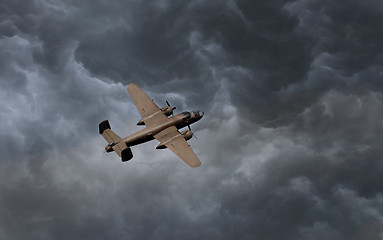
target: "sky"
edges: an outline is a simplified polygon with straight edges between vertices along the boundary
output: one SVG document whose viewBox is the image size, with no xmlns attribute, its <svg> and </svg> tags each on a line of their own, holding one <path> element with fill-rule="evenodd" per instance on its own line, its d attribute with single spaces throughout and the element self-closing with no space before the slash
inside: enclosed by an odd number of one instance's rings
<svg viewBox="0 0 383 240">
<path fill-rule="evenodd" d="M 18 240 L 105 239 L 185 239 L 336 240 L 383 239 L 383 80 L 383 2 L 379 0 L 349 1 L 315 0 L 196 0 L 192 1 L 172 0 L 141 1 L 133 0 L 29 0 L 1 0 L 0 5 L 0 151 L 0 239 Z M 192 169 L 168 150 L 156 150 L 156 140 L 132 148 L 134 159 L 123 164 L 115 153 L 103 153 L 106 142 L 98 132 L 98 123 L 108 118 L 114 132 L 124 137 L 143 128 L 136 125 L 140 117 L 126 89 L 127 84 L 135 82 L 161 107 L 166 106 L 165 99 L 177 108 L 174 113 L 199 109 L 205 112 L 205 116 L 191 127 L 197 137 L 188 141 L 202 162 L 202 167 Z"/>
</svg>

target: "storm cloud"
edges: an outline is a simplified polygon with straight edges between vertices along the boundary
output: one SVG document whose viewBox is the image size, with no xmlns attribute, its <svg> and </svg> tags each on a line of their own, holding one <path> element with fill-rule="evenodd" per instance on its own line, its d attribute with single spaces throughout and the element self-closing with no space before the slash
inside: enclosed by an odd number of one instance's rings
<svg viewBox="0 0 383 240">
<path fill-rule="evenodd" d="M 383 120 L 383 4 L 379 1 L 329 1 L 325 0 L 269 1 L 232 0 L 202 1 L 158 0 L 150 3 L 138 1 L 7 0 L 0 3 L 0 106 L 1 113 L 0 136 L 0 239 L 310 239 L 383 239 L 383 152 L 382 148 Z M 205 111 L 204 119 L 191 126 L 197 138 L 189 141 L 203 165 L 192 170 L 168 150 L 155 150 L 155 141 L 131 148 L 135 158 L 123 164 L 115 154 L 101 153 L 107 142 L 98 134 L 98 123 L 108 118 L 115 133 L 125 136 L 140 129 L 136 124 L 140 117 L 125 88 L 131 81 L 141 86 L 159 106 L 165 106 L 165 100 L 178 107 L 176 112 L 198 109 Z"/>
</svg>

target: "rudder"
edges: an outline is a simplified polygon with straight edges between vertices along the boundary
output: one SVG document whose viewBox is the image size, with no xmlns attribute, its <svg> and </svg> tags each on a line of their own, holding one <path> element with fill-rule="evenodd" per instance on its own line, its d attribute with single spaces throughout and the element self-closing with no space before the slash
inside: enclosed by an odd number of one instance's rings
<svg viewBox="0 0 383 240">
<path fill-rule="evenodd" d="M 102 121 L 99 125 L 99 134 L 101 134 L 107 129 L 111 129 L 110 125 L 108 121 L 109 120 L 106 120 Z"/>
<path fill-rule="evenodd" d="M 121 137 L 117 135 L 117 134 L 112 131 L 109 123 L 108 120 L 103 120 L 99 125 L 99 132 L 105 139 L 109 144 L 116 144 L 121 141 Z"/>
<path fill-rule="evenodd" d="M 134 157 L 133 156 L 131 149 L 128 147 L 122 151 L 121 154 L 121 158 L 122 162 L 125 162 L 130 160 Z"/>
<path fill-rule="evenodd" d="M 113 146 L 113 150 L 117 153 L 123 162 L 129 161 L 129 160 L 133 158 L 133 155 L 131 149 L 127 146 L 125 142 L 119 142 L 119 143 Z"/>
</svg>

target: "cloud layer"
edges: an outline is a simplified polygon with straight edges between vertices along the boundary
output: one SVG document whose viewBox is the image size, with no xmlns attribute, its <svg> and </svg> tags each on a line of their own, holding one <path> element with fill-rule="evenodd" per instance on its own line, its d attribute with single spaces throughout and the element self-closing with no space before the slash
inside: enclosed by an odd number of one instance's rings
<svg viewBox="0 0 383 240">
<path fill-rule="evenodd" d="M 0 147 L 3 153 L 0 162 L 0 238 L 9 239 L 308 239 L 381 239 L 383 235 L 382 150 L 383 117 L 382 52 L 382 3 L 373 0 L 340 2 L 312 0 L 282 1 L 194 1 L 160 0 L 149 4 L 138 1 L 70 1 L 48 0 L 23 1 L 11 0 L 0 4 L 0 96 L 2 116 Z M 134 160 L 122 164 L 117 156 L 100 152 L 106 144 L 96 129 L 100 120 L 109 119 L 113 129 L 123 137 L 139 129 L 135 124 L 140 118 L 125 88 L 129 82 L 136 82 L 162 107 L 167 99 L 178 111 L 200 109 L 206 113 L 203 119 L 192 127 L 198 138 L 189 142 L 203 163 L 200 168 L 191 169 L 167 150 L 155 150 L 155 141 L 133 148 Z"/>
</svg>

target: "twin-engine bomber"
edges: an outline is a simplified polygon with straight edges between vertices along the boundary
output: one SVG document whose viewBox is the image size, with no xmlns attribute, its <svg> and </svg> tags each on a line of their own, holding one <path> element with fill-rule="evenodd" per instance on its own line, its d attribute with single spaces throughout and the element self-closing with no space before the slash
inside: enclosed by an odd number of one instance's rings
<svg viewBox="0 0 383 240">
<path fill-rule="evenodd" d="M 110 152 L 115 151 L 121 158 L 123 162 L 133 159 L 133 153 L 129 147 L 156 139 L 161 143 L 155 148 L 160 149 L 168 148 L 187 164 L 192 167 L 198 167 L 202 164 L 187 142 L 193 135 L 189 125 L 203 118 L 204 112 L 198 111 L 184 112 L 176 115 L 172 114 L 175 107 L 171 107 L 167 100 L 167 106 L 160 109 L 148 96 L 142 89 L 133 83 L 128 85 L 127 89 L 136 107 L 142 118 L 137 124 L 147 126 L 143 129 L 130 135 L 123 139 L 111 130 L 108 120 L 102 121 L 99 125 L 99 132 L 106 140 L 108 144 L 105 148 L 106 152 Z M 180 132 L 177 130 L 187 126 L 188 130 Z"/>
</svg>

